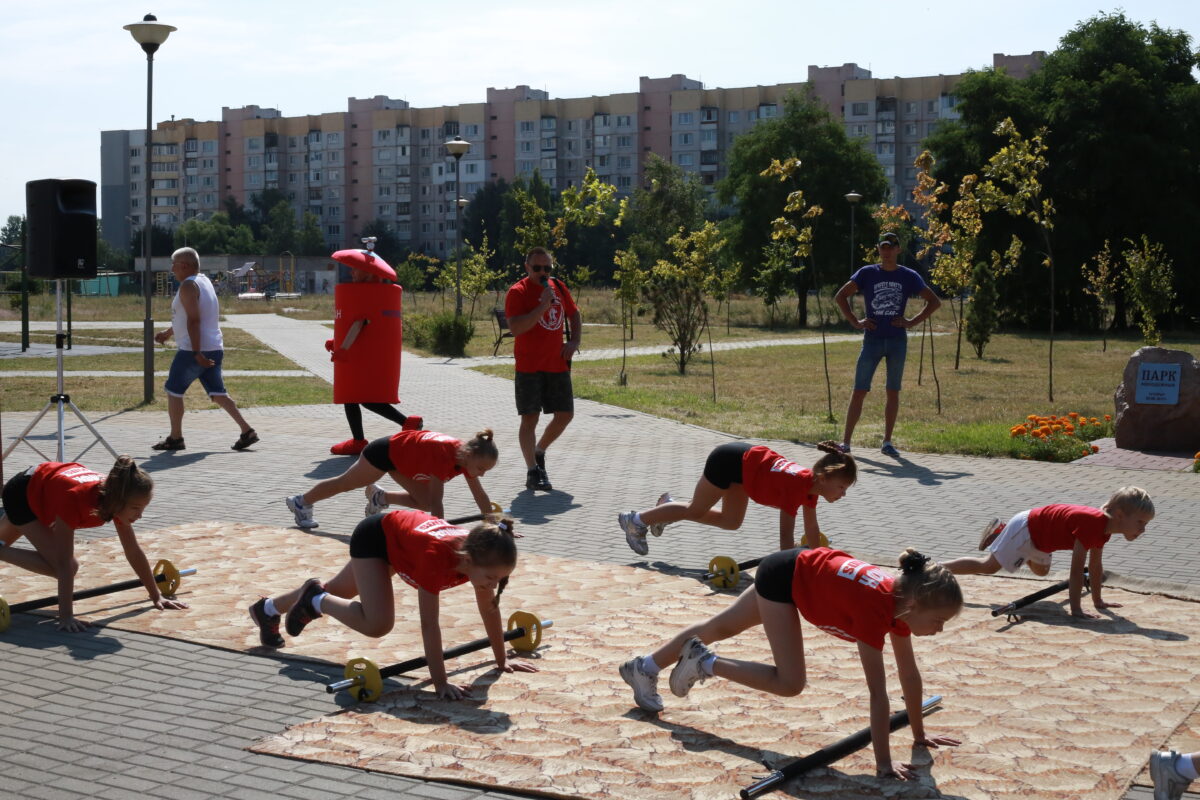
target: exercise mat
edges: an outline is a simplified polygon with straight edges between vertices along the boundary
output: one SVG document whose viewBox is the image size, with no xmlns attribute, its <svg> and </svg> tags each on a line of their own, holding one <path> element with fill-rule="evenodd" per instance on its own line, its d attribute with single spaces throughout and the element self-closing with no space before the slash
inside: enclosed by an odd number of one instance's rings
<svg viewBox="0 0 1200 800">
<path fill-rule="evenodd" d="M 725 608 L 732 599 L 688 578 L 620 566 L 530 558 L 510 591 L 514 601 L 557 619 L 543 643 L 538 673 L 498 675 L 481 664 L 461 672 L 454 679 L 474 686 L 471 700 L 437 701 L 424 684 L 395 689 L 373 704 L 348 709 L 265 738 L 250 748 L 258 752 L 435 780 L 562 797 L 605 798 L 729 798 L 773 768 L 830 744 L 868 725 L 868 698 L 855 646 L 804 625 L 808 687 L 797 698 L 774 697 L 713 677 L 680 700 L 669 693 L 666 670 L 659 682 L 667 710 L 656 716 L 638 710 L 617 670 L 621 661 L 647 652 L 688 624 Z M 1031 592 L 1039 583 L 994 577 L 965 577 L 966 609 L 937 637 L 913 639 L 927 695 L 944 694 L 943 707 L 926 718 L 926 732 L 960 737 L 961 748 L 915 749 L 906 727 L 891 735 L 892 756 L 915 764 L 920 780 L 906 783 L 876 778 L 870 748 L 787 783 L 779 795 L 806 798 L 929 797 L 1118 800 L 1144 765 L 1147 755 L 1197 706 L 1200 690 L 1190 678 L 1200 652 L 1195 603 L 1111 589 L 1105 599 L 1124 604 L 1119 617 L 1090 621 L 1069 618 L 1063 595 L 1027 607 L 1018 625 L 989 616 L 990 608 Z M 771 656 L 760 628 L 716 644 L 718 654 L 764 662 Z M 886 653 L 893 710 L 900 707 L 900 692 L 891 656 Z"/>
</svg>

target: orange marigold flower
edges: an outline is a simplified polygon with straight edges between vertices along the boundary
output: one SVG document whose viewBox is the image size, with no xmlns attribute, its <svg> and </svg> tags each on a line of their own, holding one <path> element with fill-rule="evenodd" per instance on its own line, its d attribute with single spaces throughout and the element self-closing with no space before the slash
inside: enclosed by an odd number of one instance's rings
<svg viewBox="0 0 1200 800">
<path fill-rule="evenodd" d="M 1063 429 L 1063 425 L 1055 424 L 1050 426 L 1051 430 L 1054 432 L 1061 432 Z"/>
<path fill-rule="evenodd" d="M 1099 424 L 1098 418 L 1094 417 L 1090 418 L 1091 423 L 1095 424 Z"/>
<path fill-rule="evenodd" d="M 1104 416 L 1105 421 L 1111 421 L 1112 417 L 1110 416 L 1112 415 L 1106 414 Z"/>
<path fill-rule="evenodd" d="M 1057 419 L 1057 415 L 1052 414 L 1049 417 L 1050 420 L 1055 420 Z"/>
<path fill-rule="evenodd" d="M 1068 416 L 1073 419 L 1077 418 L 1080 416 L 1078 412 L 1070 412 L 1069 411 Z"/>
<path fill-rule="evenodd" d="M 1092 453 L 1096 453 L 1099 451 L 1099 447 L 1095 445 L 1091 445 L 1091 451 Z"/>
<path fill-rule="evenodd" d="M 1036 414 L 1029 414 L 1031 415 L 1027 415 L 1026 419 L 1030 421 L 1035 421 L 1039 418 Z"/>
</svg>

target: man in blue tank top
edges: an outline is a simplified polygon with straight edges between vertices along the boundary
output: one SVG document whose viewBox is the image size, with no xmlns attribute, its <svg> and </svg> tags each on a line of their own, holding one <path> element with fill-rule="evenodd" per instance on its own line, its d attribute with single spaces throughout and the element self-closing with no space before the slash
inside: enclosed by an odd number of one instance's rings
<svg viewBox="0 0 1200 800">
<path fill-rule="evenodd" d="M 170 434 L 152 447 L 156 450 L 185 450 L 182 428 L 184 409 L 183 395 L 197 378 L 212 400 L 229 414 L 241 429 L 241 434 L 232 446 L 233 450 L 244 450 L 260 440 L 255 431 L 245 421 L 232 397 L 227 392 L 222 378 L 223 341 L 219 325 L 219 311 L 216 293 L 210 279 L 201 273 L 198 253 L 194 248 L 184 247 L 172 253 L 172 274 L 180 285 L 172 303 L 172 326 L 155 335 L 155 340 L 162 345 L 172 336 L 176 338 L 178 350 L 170 368 L 165 387 L 168 398 Z"/>
<path fill-rule="evenodd" d="M 941 302 L 916 271 L 898 264 L 900 242 L 897 234 L 889 232 L 882 235 L 878 244 L 880 263 L 862 266 L 835 295 L 835 300 L 844 317 L 854 328 L 864 331 L 863 343 L 857 363 L 854 388 L 847 411 L 842 450 L 849 453 L 852 434 L 861 414 L 864 399 L 871 389 L 872 378 L 881 359 L 887 361 L 884 441 L 881 450 L 885 455 L 898 456 L 899 452 L 891 441 L 899 407 L 899 399 L 907 345 L 906 329 L 919 325 L 940 307 Z M 925 300 L 925 307 L 913 318 L 905 318 L 904 313 L 908 298 L 918 296 Z M 862 292 L 866 313 L 862 319 L 856 317 L 849 300 L 858 292 Z"/>
</svg>

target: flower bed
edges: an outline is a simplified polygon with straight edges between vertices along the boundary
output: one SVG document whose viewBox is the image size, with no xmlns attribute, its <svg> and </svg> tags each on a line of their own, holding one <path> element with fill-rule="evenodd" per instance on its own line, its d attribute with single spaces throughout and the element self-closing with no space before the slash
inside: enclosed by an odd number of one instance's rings
<svg viewBox="0 0 1200 800">
<path fill-rule="evenodd" d="M 1011 438 L 1019 440 L 1021 446 L 1017 455 L 1021 458 L 1059 462 L 1068 462 L 1098 452 L 1098 447 L 1089 443 L 1095 440 L 1113 436 L 1112 415 L 1104 415 L 1103 419 L 1081 415 L 1075 411 L 1063 416 L 1029 414 L 1024 421 L 1010 428 Z"/>
</svg>

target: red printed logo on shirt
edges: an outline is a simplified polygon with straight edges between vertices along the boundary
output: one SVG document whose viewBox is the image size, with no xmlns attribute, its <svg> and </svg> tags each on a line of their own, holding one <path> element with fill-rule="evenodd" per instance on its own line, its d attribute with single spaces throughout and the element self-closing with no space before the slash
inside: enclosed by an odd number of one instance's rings
<svg viewBox="0 0 1200 800">
<path fill-rule="evenodd" d="M 795 475 L 799 473 L 802 468 L 797 464 L 782 457 L 775 459 L 771 466 L 771 472 L 782 472 L 791 475 Z"/>
<path fill-rule="evenodd" d="M 59 474 L 64 477 L 70 478 L 80 484 L 87 484 L 99 482 L 103 479 L 99 474 L 85 467 L 75 467 L 62 470 Z"/>
<path fill-rule="evenodd" d="M 559 298 L 555 295 L 551 305 L 539 321 L 540 326 L 549 330 L 558 330 L 562 328 L 563 310 Z"/>
<path fill-rule="evenodd" d="M 854 559 L 846 559 L 839 568 L 837 573 L 838 577 L 850 579 L 870 588 L 876 588 L 886 579 L 887 573 L 874 565 Z"/>
</svg>

